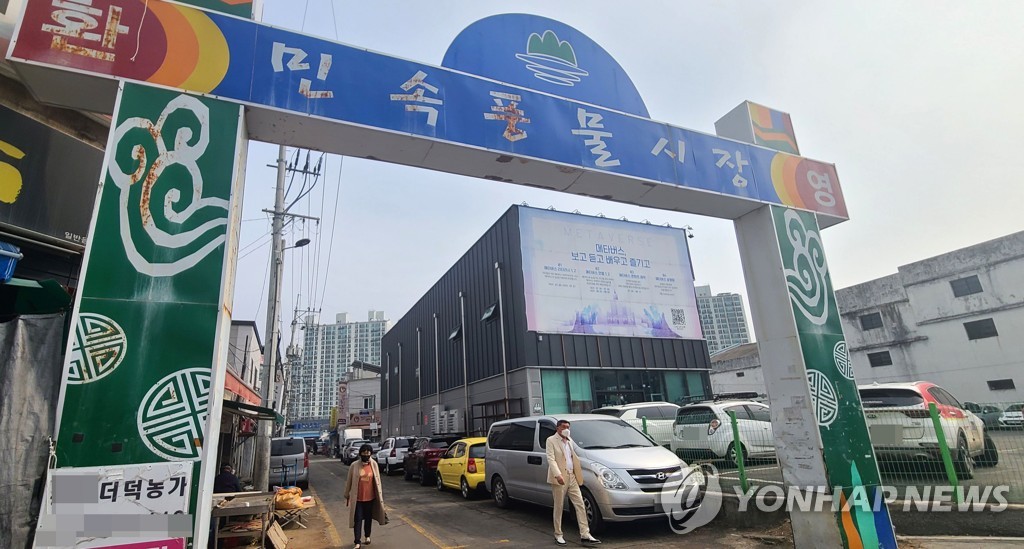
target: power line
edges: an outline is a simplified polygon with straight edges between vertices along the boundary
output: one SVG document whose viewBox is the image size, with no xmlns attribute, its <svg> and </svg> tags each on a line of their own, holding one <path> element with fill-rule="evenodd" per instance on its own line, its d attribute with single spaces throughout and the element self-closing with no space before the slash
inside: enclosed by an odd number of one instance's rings
<svg viewBox="0 0 1024 549">
<path fill-rule="evenodd" d="M 326 274 L 324 278 L 324 287 L 319 305 L 319 308 L 322 308 L 324 299 L 326 295 L 327 278 L 330 272 L 334 238 L 336 233 L 336 229 L 338 208 L 341 190 L 341 184 L 344 156 L 339 156 L 339 163 L 336 190 L 336 198 L 334 208 L 331 219 L 332 221 L 332 230 L 329 245 L 326 269 Z M 333 2 L 332 7 L 333 10 Z"/>
</svg>

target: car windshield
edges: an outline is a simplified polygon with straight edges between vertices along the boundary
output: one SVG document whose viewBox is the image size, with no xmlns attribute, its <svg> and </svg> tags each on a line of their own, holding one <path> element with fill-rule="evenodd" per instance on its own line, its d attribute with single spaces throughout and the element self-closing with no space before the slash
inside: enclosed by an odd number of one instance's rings
<svg viewBox="0 0 1024 549">
<path fill-rule="evenodd" d="M 453 441 L 441 440 L 430 440 L 428 447 L 431 448 L 436 448 L 445 449 L 449 447 Z"/>
<path fill-rule="evenodd" d="M 919 393 L 911 389 L 885 388 L 867 388 L 860 390 L 860 394 L 864 408 L 902 407 L 919 406 L 925 401 Z"/>
<path fill-rule="evenodd" d="M 482 459 L 486 456 L 485 455 L 486 444 L 478 444 L 470 446 L 469 451 L 469 458 Z"/>
<path fill-rule="evenodd" d="M 281 456 L 299 454 L 304 453 L 304 442 L 297 439 L 286 439 L 282 440 L 273 440 L 271 443 L 271 456 Z"/>
<path fill-rule="evenodd" d="M 1007 407 L 1006 411 L 1009 412 L 1021 412 L 1024 408 L 1024 404 L 1014 404 Z"/>
<path fill-rule="evenodd" d="M 592 414 L 598 414 L 611 416 L 618 417 L 622 414 L 623 410 L 608 408 L 603 408 L 597 409 L 591 411 Z"/>
<path fill-rule="evenodd" d="M 655 444 L 632 426 L 621 420 L 587 420 L 571 423 L 570 430 L 572 439 L 583 449 L 611 449 L 637 447 L 651 447 Z"/>
<path fill-rule="evenodd" d="M 399 448 L 406 448 L 410 446 L 410 439 L 405 438 L 401 438 L 396 440 L 396 447 Z"/>
</svg>

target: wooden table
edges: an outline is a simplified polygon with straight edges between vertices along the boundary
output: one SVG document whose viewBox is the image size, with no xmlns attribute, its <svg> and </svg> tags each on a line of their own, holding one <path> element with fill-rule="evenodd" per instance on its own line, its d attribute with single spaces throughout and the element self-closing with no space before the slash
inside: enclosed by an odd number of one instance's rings
<svg viewBox="0 0 1024 549">
<path fill-rule="evenodd" d="M 214 505 L 211 516 L 215 523 L 215 543 L 221 539 L 240 537 L 258 537 L 260 541 L 259 548 L 265 548 L 267 527 L 269 527 L 274 511 L 274 494 L 258 492 L 254 493 L 226 494 L 215 494 L 213 501 Z M 235 532 L 222 524 L 227 517 L 243 516 L 247 515 L 260 515 L 261 529 L 257 530 Z"/>
</svg>

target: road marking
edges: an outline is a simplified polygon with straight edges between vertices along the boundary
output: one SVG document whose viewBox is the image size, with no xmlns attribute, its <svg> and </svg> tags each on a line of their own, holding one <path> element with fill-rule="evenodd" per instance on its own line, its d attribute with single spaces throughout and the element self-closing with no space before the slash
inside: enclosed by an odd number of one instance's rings
<svg viewBox="0 0 1024 549">
<path fill-rule="evenodd" d="M 343 545 L 341 538 L 333 522 L 325 511 L 325 507 L 322 500 L 317 496 L 315 489 L 311 484 L 310 490 L 315 498 L 318 500 L 317 509 L 319 516 L 328 524 L 327 533 L 331 546 L 339 547 Z"/>
<path fill-rule="evenodd" d="M 421 526 L 410 519 L 406 516 L 394 512 L 394 516 L 406 523 L 440 549 L 461 549 L 465 546 L 452 547 L 454 546 L 448 546 Z M 385 505 L 386 511 L 395 511 L 392 507 Z"/>
</svg>

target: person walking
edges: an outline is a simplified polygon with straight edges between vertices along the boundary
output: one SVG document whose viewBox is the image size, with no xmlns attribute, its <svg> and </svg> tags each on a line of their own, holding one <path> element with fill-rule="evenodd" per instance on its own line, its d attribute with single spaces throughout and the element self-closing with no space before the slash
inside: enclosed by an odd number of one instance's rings
<svg viewBox="0 0 1024 549">
<path fill-rule="evenodd" d="M 564 502 L 567 494 L 575 509 L 582 545 L 594 545 L 602 543 L 591 535 L 580 487 L 584 484 L 579 459 L 573 448 L 573 444 L 570 435 L 570 422 L 566 420 L 559 420 L 556 425 L 556 433 L 546 440 L 546 453 L 548 465 L 547 482 L 552 485 L 554 501 L 554 512 L 553 516 L 555 540 L 558 545 L 562 546 L 566 545 L 561 526 Z"/>
<path fill-rule="evenodd" d="M 370 537 L 372 521 L 376 520 L 381 525 L 387 524 L 387 518 L 383 503 L 382 490 L 378 465 L 375 460 L 371 460 L 372 450 L 370 444 L 364 444 L 358 449 L 359 461 L 353 463 L 350 467 L 343 495 L 349 512 L 349 527 L 354 529 L 354 549 L 359 549 L 364 545 L 371 545 Z"/>
</svg>

